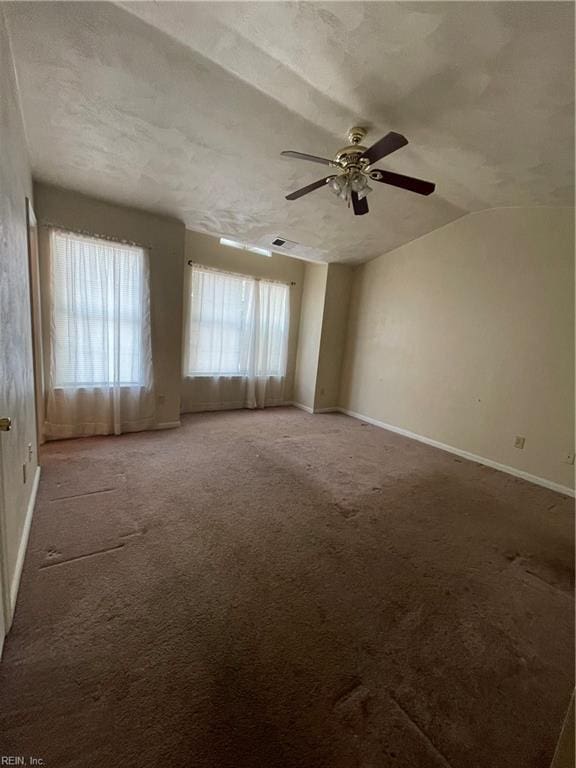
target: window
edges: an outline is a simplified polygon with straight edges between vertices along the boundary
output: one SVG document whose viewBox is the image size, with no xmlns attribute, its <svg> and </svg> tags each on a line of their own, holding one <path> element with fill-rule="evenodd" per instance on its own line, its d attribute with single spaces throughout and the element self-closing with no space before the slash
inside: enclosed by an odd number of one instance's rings
<svg viewBox="0 0 576 768">
<path fill-rule="evenodd" d="M 150 386 L 150 343 L 147 253 L 141 248 L 55 230 L 52 234 L 51 262 L 52 310 L 52 382 L 56 388 L 79 388 L 121 386 Z"/>
<path fill-rule="evenodd" d="M 192 377 L 197 376 L 283 377 L 286 372 L 287 342 L 289 325 L 289 290 L 288 285 L 192 266 L 185 362 L 185 374 Z"/>
</svg>

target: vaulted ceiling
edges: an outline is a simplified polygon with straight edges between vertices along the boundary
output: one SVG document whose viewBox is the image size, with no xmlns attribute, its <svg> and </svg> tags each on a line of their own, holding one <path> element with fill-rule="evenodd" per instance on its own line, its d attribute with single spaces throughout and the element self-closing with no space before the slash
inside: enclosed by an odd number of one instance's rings
<svg viewBox="0 0 576 768">
<path fill-rule="evenodd" d="M 263 244 L 276 234 L 301 243 L 312 257 L 328 261 L 363 262 L 472 211 L 496 206 L 573 205 L 574 75 L 574 4 L 541 2 L 239 2 L 17 3 L 5 3 L 34 173 L 39 179 L 106 199 L 177 216 L 191 229 Z M 325 188 L 295 202 L 285 201 L 285 194 L 325 175 L 323 166 L 279 157 L 284 148 L 331 157 L 346 142 L 346 132 L 353 124 L 369 127 L 368 145 L 390 130 L 405 134 L 411 144 L 376 165 L 437 182 L 437 192 L 428 198 L 379 184 L 369 197 L 371 214 L 358 218 Z"/>
</svg>

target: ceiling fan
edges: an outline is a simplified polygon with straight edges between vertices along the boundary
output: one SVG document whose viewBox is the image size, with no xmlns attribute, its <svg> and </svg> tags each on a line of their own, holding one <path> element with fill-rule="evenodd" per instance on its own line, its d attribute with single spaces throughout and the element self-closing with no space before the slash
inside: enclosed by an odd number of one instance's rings
<svg viewBox="0 0 576 768">
<path fill-rule="evenodd" d="M 377 161 L 408 144 L 408 140 L 401 134 L 391 131 L 368 149 L 360 144 L 366 135 L 365 128 L 354 127 L 348 132 L 350 144 L 338 151 L 333 160 L 290 150 L 281 152 L 283 156 L 311 161 L 333 167 L 339 171 L 286 195 L 286 200 L 295 200 L 326 185 L 340 198 L 352 204 L 355 215 L 364 215 L 369 211 L 366 196 L 372 189 L 369 185 L 369 180 L 380 182 L 408 190 L 427 197 L 436 189 L 434 183 L 380 169 L 370 167 Z"/>
</svg>

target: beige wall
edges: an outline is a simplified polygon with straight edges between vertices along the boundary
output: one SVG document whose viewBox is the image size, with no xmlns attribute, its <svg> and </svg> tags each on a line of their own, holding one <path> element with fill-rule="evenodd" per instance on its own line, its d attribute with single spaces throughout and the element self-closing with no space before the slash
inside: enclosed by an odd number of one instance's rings
<svg viewBox="0 0 576 768">
<path fill-rule="evenodd" d="M 181 346 L 182 312 L 182 268 L 185 244 L 185 226 L 177 220 L 97 200 L 80 194 L 39 183 L 35 183 L 35 207 L 40 229 L 40 257 L 43 281 L 46 286 L 46 262 L 48 225 L 132 241 L 148 248 L 150 256 L 150 286 L 153 362 L 157 402 L 156 421 L 159 426 L 179 423 L 180 414 Z"/>
<path fill-rule="evenodd" d="M 302 302 L 294 397 L 296 403 L 314 411 L 338 407 L 340 384 L 346 337 L 349 304 L 353 273 L 352 267 L 339 264 L 310 264 L 306 264 Z"/>
<path fill-rule="evenodd" d="M 286 381 L 284 394 L 286 401 L 291 401 L 293 396 L 302 290 L 304 274 L 304 262 L 279 254 L 274 254 L 269 257 L 220 245 L 218 238 L 187 230 L 185 258 L 183 262 L 183 271 L 189 270 L 188 261 L 225 271 L 234 272 L 264 279 L 275 280 L 293 284 L 290 289 L 290 322 Z M 203 387 L 200 380 L 182 379 L 182 412 L 194 411 L 199 403 L 207 403 L 210 397 L 209 387 Z M 234 400 L 234 391 L 229 396 Z M 184 287 L 188 283 L 184 277 Z"/>
<path fill-rule="evenodd" d="M 338 406 L 340 384 L 346 337 L 350 297 L 353 271 L 351 267 L 339 264 L 329 264 L 327 270 L 326 284 L 316 387 L 315 402 L 315 409 L 320 410 Z"/>
<path fill-rule="evenodd" d="M 315 410 L 318 372 L 327 277 L 328 268 L 326 264 L 317 264 L 307 263 L 305 267 L 299 330 L 299 341 L 297 355 L 293 401 L 311 410 Z"/>
<path fill-rule="evenodd" d="M 574 214 L 568 209 L 494 209 L 467 216 L 356 269 L 340 403 L 345 408 L 568 487 L 574 486 L 574 468 L 562 461 L 574 448 Z M 527 438 L 524 450 L 513 448 L 515 435 Z"/>
<path fill-rule="evenodd" d="M 32 198 L 32 182 L 23 126 L 19 108 L 12 59 L 2 11 L 0 7 L 0 415 L 12 418 L 12 431 L 0 434 L 0 532 L 2 548 L 0 554 L 2 569 L 0 580 L 7 592 L 15 593 L 26 542 L 26 519 L 37 469 L 34 391 L 25 197 Z M 13 598 L 8 607 L 7 626 L 14 606 Z M 32 457 L 28 455 L 28 445 L 32 445 Z"/>
</svg>

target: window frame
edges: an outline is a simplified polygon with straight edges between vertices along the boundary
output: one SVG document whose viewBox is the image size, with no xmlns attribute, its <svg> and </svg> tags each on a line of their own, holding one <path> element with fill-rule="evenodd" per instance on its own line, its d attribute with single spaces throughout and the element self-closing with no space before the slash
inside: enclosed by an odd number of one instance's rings
<svg viewBox="0 0 576 768">
<path fill-rule="evenodd" d="M 284 330 L 285 337 L 280 342 L 284 347 L 284 368 L 283 372 L 277 369 L 272 372 L 254 374 L 258 377 L 282 379 L 286 377 L 288 372 L 288 354 L 290 334 L 290 283 L 277 280 L 262 278 L 253 275 L 232 272 L 211 267 L 189 261 L 188 264 L 191 269 L 189 287 L 187 293 L 187 303 L 184 321 L 185 325 L 184 342 L 185 346 L 183 358 L 183 379 L 215 379 L 219 378 L 243 380 L 252 377 L 248 367 L 243 371 L 223 371 L 211 372 L 190 370 L 189 364 L 190 359 L 193 312 L 193 269 L 218 276 L 238 279 L 250 285 L 253 291 L 259 290 L 259 285 L 282 286 L 286 291 L 285 299 L 286 305 L 286 326 Z M 252 318 L 250 322 L 255 323 L 260 320 Z"/>
<path fill-rule="evenodd" d="M 58 379 L 58 365 L 56 361 L 56 319 L 59 311 L 63 313 L 64 321 L 66 317 L 81 317 L 79 312 L 66 312 L 66 308 L 57 305 L 57 293 L 52 289 L 50 298 L 49 317 L 50 322 L 48 327 L 52 329 L 49 335 L 49 343 L 52 371 L 51 375 L 52 387 L 54 391 L 110 390 L 115 388 L 126 389 L 146 389 L 152 386 L 146 371 L 145 353 L 142 348 L 144 330 L 142 322 L 144 309 L 133 304 L 129 309 L 120 311 L 118 317 L 105 321 L 108 338 L 115 335 L 113 327 L 116 321 L 120 326 L 130 323 L 132 342 L 138 350 L 139 375 L 136 380 L 111 381 L 109 372 L 107 381 L 92 381 L 70 382 Z M 81 242 L 91 242 L 100 247 L 108 247 L 112 250 L 130 252 L 141 261 L 138 269 L 139 283 L 136 287 L 137 294 L 148 290 L 148 303 L 150 299 L 148 252 L 146 247 L 133 243 L 128 243 L 96 235 L 53 227 L 50 232 L 51 240 L 49 269 L 52 275 L 51 282 L 55 280 L 54 269 L 57 256 L 56 243 L 58 236 Z M 109 292 L 113 287 L 112 283 L 105 287 Z M 98 310 L 97 306 L 93 314 L 97 316 Z M 108 361 L 108 371 L 110 372 L 110 361 Z M 106 365 L 106 359 L 101 364 Z"/>
</svg>

